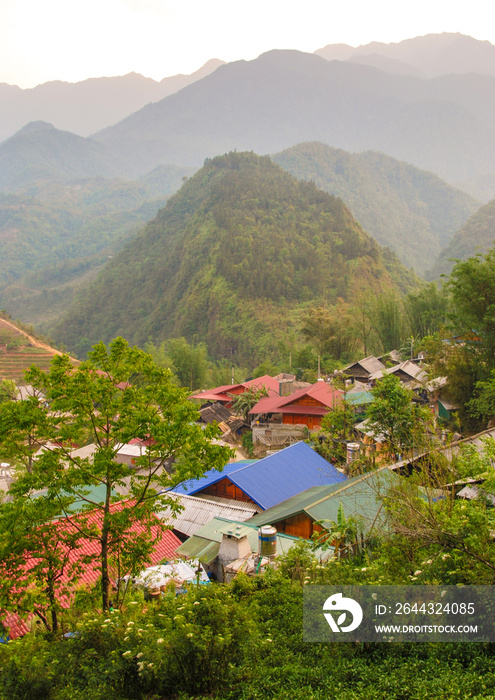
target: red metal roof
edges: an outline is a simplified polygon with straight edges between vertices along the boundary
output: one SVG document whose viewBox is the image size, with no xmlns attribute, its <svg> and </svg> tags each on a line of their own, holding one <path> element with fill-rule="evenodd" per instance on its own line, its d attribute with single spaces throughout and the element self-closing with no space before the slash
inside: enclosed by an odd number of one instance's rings
<svg viewBox="0 0 495 700">
<path fill-rule="evenodd" d="M 157 527 L 152 527 L 150 537 L 156 542 L 150 558 L 152 566 L 163 560 L 173 558 L 175 554 L 175 550 L 181 543 L 177 536 L 170 530 L 163 532 L 160 539 L 160 528 L 157 517 Z M 97 556 L 100 551 L 100 540 L 81 539 L 79 549 L 71 551 L 70 558 L 71 563 L 88 556 Z M 78 582 L 93 585 L 101 574 L 98 566 L 98 560 L 86 565 L 83 573 Z M 98 531 L 101 527 L 103 518 L 102 510 L 94 510 L 87 521 L 88 525 L 95 525 Z M 147 528 L 139 523 L 134 523 L 128 530 L 130 535 L 138 535 L 145 532 Z M 74 528 L 70 521 L 84 516 L 82 515 L 59 521 L 59 526 L 70 530 Z M 122 510 L 127 502 L 121 501 L 111 505 L 111 512 Z M 65 573 L 60 580 L 65 583 L 69 580 Z"/>
<path fill-rule="evenodd" d="M 94 561 L 85 564 L 82 574 L 78 576 L 77 585 L 84 584 L 91 586 L 96 583 L 101 574 L 98 557 L 100 550 L 99 540 L 81 539 L 77 550 L 71 550 L 69 557 L 70 564 L 66 568 L 85 557 L 95 557 Z M 152 526 L 150 537 L 155 543 L 150 559 L 151 565 L 155 565 L 164 560 L 170 560 L 176 557 L 175 551 L 182 544 L 178 537 L 170 530 L 161 533 L 158 517 L 154 516 L 157 521 L 157 527 Z M 14 613 L 3 613 L 2 619 L 5 626 L 10 628 L 10 635 L 12 639 L 29 631 L 29 627 Z M 80 514 L 59 520 L 57 524 L 59 528 L 72 532 L 75 528 L 71 521 L 75 521 L 79 518 L 86 517 L 87 514 Z M 97 529 L 102 526 L 103 514 L 100 510 L 94 510 L 90 515 L 87 521 L 89 525 L 95 525 Z M 145 526 L 135 522 L 129 530 L 130 536 L 146 532 Z M 121 501 L 110 506 L 113 512 L 121 510 L 127 501 Z M 70 577 L 65 570 L 59 580 L 62 584 L 70 583 Z M 34 557 L 26 558 L 26 566 L 37 561 Z M 66 596 L 60 596 L 61 601 L 65 606 L 69 602 Z"/>
<path fill-rule="evenodd" d="M 297 415 L 307 415 L 324 416 L 329 412 L 329 408 L 326 406 L 304 405 L 299 405 L 295 404 L 297 405 L 292 405 L 279 407 L 278 412 L 282 414 Z"/>
<path fill-rule="evenodd" d="M 3 635 L 0 631 L 0 638 L 6 641 L 9 639 L 15 639 L 24 635 L 30 631 L 30 626 L 27 621 L 24 621 L 16 612 L 5 612 L 2 616 L 0 622 L 8 631 L 8 635 Z"/>
<path fill-rule="evenodd" d="M 276 395 L 278 398 L 279 390 L 279 381 L 268 375 L 250 380 L 246 382 L 238 384 L 220 386 L 215 388 L 192 395 L 190 399 L 198 399 L 204 401 L 216 401 L 228 403 L 232 401 L 232 397 L 228 394 L 233 394 L 238 395 L 243 393 L 248 389 L 257 389 L 265 386 L 269 395 Z"/>
<path fill-rule="evenodd" d="M 258 414 L 273 413 L 277 413 L 281 403 L 281 400 L 287 397 L 273 396 L 266 397 L 262 397 L 249 412 L 249 414 L 257 415 Z"/>
<path fill-rule="evenodd" d="M 250 381 L 243 383 L 243 385 L 246 389 L 253 388 L 261 388 L 263 385 L 267 390 L 269 395 L 279 395 L 279 381 L 275 379 L 269 375 L 264 375 L 264 376 L 250 380 Z"/>
<path fill-rule="evenodd" d="M 323 415 L 331 409 L 339 405 L 342 402 L 343 392 L 334 388 L 326 382 L 318 382 L 308 387 L 302 388 L 287 396 L 280 397 L 263 397 L 257 403 L 249 412 L 252 415 L 267 413 L 294 413 L 300 415 L 306 413 L 309 415 Z M 320 408 L 315 406 L 293 405 L 296 401 L 306 396 L 309 396 L 322 404 L 323 413 L 316 413 L 311 409 Z"/>
</svg>

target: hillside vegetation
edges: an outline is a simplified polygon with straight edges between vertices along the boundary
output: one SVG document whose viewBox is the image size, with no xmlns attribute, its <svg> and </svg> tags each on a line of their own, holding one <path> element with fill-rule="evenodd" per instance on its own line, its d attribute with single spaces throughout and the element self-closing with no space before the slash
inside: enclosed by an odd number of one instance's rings
<svg viewBox="0 0 495 700">
<path fill-rule="evenodd" d="M 182 187 L 150 223 L 111 260 L 81 300 L 71 308 L 66 318 L 51 331 L 55 338 L 80 352 L 97 338 L 106 341 L 117 335 L 124 335 L 131 343 L 144 344 L 150 337 L 154 341 L 183 336 L 192 341 L 205 341 L 213 357 L 235 357 L 237 361 L 252 364 L 263 359 L 298 321 L 302 311 L 310 305 L 326 305 L 353 298 L 363 291 L 372 295 L 393 286 L 407 292 L 418 280 L 403 267 L 392 253 L 384 250 L 356 223 L 343 201 L 320 190 L 312 183 L 298 181 L 267 158 L 250 153 L 232 153 L 211 160 Z"/>
<path fill-rule="evenodd" d="M 419 275 L 424 276 L 431 266 L 433 260 L 450 240 L 454 234 L 479 207 L 480 203 L 469 195 L 449 185 L 432 173 L 427 172 L 378 152 L 350 153 L 319 143 L 303 143 L 272 156 L 273 160 L 299 179 L 311 180 L 320 188 L 344 200 L 357 220 L 379 243 L 390 247 L 404 264 L 414 268 Z"/>
<path fill-rule="evenodd" d="M 492 247 L 495 239 L 495 198 L 488 203 L 478 209 L 455 234 L 451 240 L 440 253 L 430 273 L 431 279 L 435 279 L 444 274 L 448 275 L 452 269 L 454 259 L 464 260 L 479 253 L 484 254 Z"/>
<path fill-rule="evenodd" d="M 92 178 L 61 184 L 41 182 L 26 192 L 15 194 L 0 194 L 0 256 L 2 263 L 0 274 L 0 308 L 6 308 L 11 315 L 41 326 L 67 308 L 76 290 L 82 285 L 114 254 L 116 250 L 162 207 L 170 193 L 177 190 L 186 171 L 180 168 L 164 167 L 154 171 L 138 182 L 126 181 L 119 179 Z"/>
</svg>

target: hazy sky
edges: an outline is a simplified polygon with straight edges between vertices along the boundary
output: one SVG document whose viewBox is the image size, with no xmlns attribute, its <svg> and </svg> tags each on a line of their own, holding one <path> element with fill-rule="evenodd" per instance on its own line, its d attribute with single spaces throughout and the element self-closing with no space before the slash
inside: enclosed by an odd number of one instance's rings
<svg viewBox="0 0 495 700">
<path fill-rule="evenodd" d="M 429 33 L 460 32 L 495 44 L 495 25 L 488 0 L 417 0 L 413 3 L 388 0 L 216 0 L 0 0 L 0 81 L 25 87 L 56 79 L 74 82 L 90 77 L 121 75 L 134 71 L 156 79 L 180 73 L 191 73 L 213 57 L 229 61 L 255 58 L 262 52 L 275 48 L 288 48 L 311 52 L 330 43 L 345 43 L 355 46 L 373 41 L 393 42 Z"/>
</svg>

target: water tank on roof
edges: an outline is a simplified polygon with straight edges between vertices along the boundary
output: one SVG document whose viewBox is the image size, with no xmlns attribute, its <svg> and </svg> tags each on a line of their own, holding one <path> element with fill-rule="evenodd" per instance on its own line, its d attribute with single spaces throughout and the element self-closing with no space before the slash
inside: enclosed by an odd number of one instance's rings
<svg viewBox="0 0 495 700">
<path fill-rule="evenodd" d="M 272 557 L 276 555 L 277 547 L 277 529 L 270 525 L 266 525 L 261 527 L 260 527 L 258 535 L 259 545 L 259 553 L 261 557 Z"/>
<path fill-rule="evenodd" d="M 349 463 L 354 461 L 359 457 L 360 449 L 360 444 L 358 443 L 348 443 L 347 446 L 347 460 L 346 458 L 347 463 Z"/>
</svg>

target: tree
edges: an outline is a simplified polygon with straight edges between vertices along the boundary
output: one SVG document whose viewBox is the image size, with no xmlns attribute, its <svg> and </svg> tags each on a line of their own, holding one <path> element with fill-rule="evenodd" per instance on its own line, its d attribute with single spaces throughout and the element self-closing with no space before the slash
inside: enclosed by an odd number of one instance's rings
<svg viewBox="0 0 495 700">
<path fill-rule="evenodd" d="M 164 367 L 170 368 L 175 375 L 180 386 L 187 387 L 192 391 L 199 388 L 203 387 L 206 381 L 209 365 L 206 346 L 203 342 L 196 345 L 187 343 L 186 338 L 173 338 L 162 343 L 158 348 L 151 343 L 147 344 L 146 349 L 150 353 L 157 363 Z"/>
<path fill-rule="evenodd" d="M 14 381 L 9 379 L 0 380 L 0 403 L 3 403 L 7 401 L 14 400 L 17 396 L 17 387 Z"/>
<path fill-rule="evenodd" d="M 405 309 L 407 318 L 412 336 L 420 339 L 438 332 L 445 323 L 447 318 L 448 299 L 445 293 L 439 290 L 436 284 L 433 282 L 426 285 L 417 292 L 412 292 L 407 295 L 405 301 Z"/>
<path fill-rule="evenodd" d="M 492 584 L 495 576 L 495 548 L 493 542 L 493 518 L 491 512 L 495 482 L 493 475 L 493 466 L 495 458 L 495 442 L 492 438 L 484 439 L 483 450 L 473 444 L 463 446 L 451 461 L 434 451 L 425 460 L 424 469 L 406 479 L 397 479 L 388 491 L 385 502 L 389 524 L 389 532 L 393 534 L 388 550 L 393 541 L 403 549 L 409 548 L 413 552 L 411 573 L 422 583 L 481 584 Z M 455 484 L 469 480 L 478 482 L 485 479 L 484 483 L 477 486 L 479 497 L 471 501 L 457 498 Z M 449 490 L 444 487 L 447 483 L 453 484 Z M 437 497 L 441 487 L 442 497 Z"/>
<path fill-rule="evenodd" d="M 265 386 L 263 384 L 260 388 L 250 387 L 241 394 L 229 394 L 232 400 L 232 412 L 237 415 L 241 415 L 246 422 L 248 420 L 249 412 L 258 401 L 263 397 L 268 396 L 268 392 Z"/>
<path fill-rule="evenodd" d="M 376 297 L 374 305 L 371 311 L 372 315 L 372 324 L 375 331 L 380 340 L 385 353 L 400 347 L 405 336 L 404 314 L 402 304 L 398 297 L 391 291 L 387 291 Z"/>
<path fill-rule="evenodd" d="M 48 375 L 33 366 L 26 374 L 27 381 L 45 394 L 48 405 L 19 402 L 21 419 L 25 410 L 29 430 L 36 430 L 37 442 L 44 447 L 33 460 L 31 452 L 29 466 L 17 479 L 15 494 L 16 499 L 31 499 L 34 491 L 45 490 L 38 498 L 59 502 L 59 517 L 69 517 L 69 508 L 79 501 L 83 511 L 97 509 L 100 514 L 100 527 L 81 528 L 83 535 L 99 542 L 102 605 L 105 610 L 109 605 L 110 562 L 112 556 L 138 558 L 145 560 L 152 542 L 130 536 L 134 523 L 149 530 L 157 521 L 153 514 L 166 505 L 175 506 L 164 494 L 165 490 L 186 479 L 198 477 L 208 468 L 221 469 L 230 456 L 230 449 L 212 444 L 211 438 L 217 435 L 217 428 L 209 425 L 203 431 L 196 422 L 197 410 L 187 398 L 187 392 L 172 383 L 170 371 L 157 366 L 148 354 L 137 348 L 131 348 L 123 338 L 117 338 L 106 348 L 102 342 L 94 347 L 87 361 L 75 368 L 67 355 L 54 357 Z M 26 459 L 25 440 L 11 420 L 3 421 L 5 403 L 0 409 L 0 444 L 8 445 L 11 456 L 18 455 L 22 465 Z M 116 460 L 119 447 L 133 439 L 139 439 L 143 449 L 132 468 Z M 74 446 L 94 445 L 92 456 L 79 456 Z M 123 496 L 127 496 L 118 509 L 110 507 Z"/>
<path fill-rule="evenodd" d="M 81 559 L 70 555 L 79 548 L 82 535 L 81 528 L 65 526 L 56 519 L 60 513 L 60 503 L 57 498 L 28 498 L 22 487 L 18 490 L 15 482 L 9 494 L 10 498 L 0 509 L 0 595 L 1 607 L 5 610 L 14 609 L 19 615 L 34 613 L 42 622 L 48 631 L 56 632 L 59 626 L 59 614 L 61 610 L 63 597 L 69 596 L 71 586 L 77 582 L 83 567 Z"/>
<path fill-rule="evenodd" d="M 352 315 L 347 304 L 340 299 L 338 304 L 330 309 L 322 307 L 310 309 L 304 318 L 301 332 L 305 339 L 313 343 L 319 355 L 330 354 L 334 359 L 348 358 L 357 347 L 357 337 L 354 331 Z"/>
<path fill-rule="evenodd" d="M 486 382 L 490 382 L 490 372 L 495 369 L 495 247 L 484 256 L 479 255 L 456 263 L 446 286 L 451 298 L 451 308 L 450 321 L 452 330 L 456 333 L 456 337 L 451 339 L 444 352 L 445 358 L 446 373 L 449 379 L 449 393 L 454 403 L 460 406 L 460 417 L 464 427 L 470 430 L 478 430 L 486 419 L 482 412 L 488 408 L 486 401 L 488 396 Z M 478 395 L 482 401 L 477 404 Z"/>
<path fill-rule="evenodd" d="M 398 378 L 391 374 L 386 374 L 371 391 L 374 398 L 367 411 L 367 424 L 375 438 L 382 437 L 386 443 L 388 455 L 396 459 L 402 454 L 413 451 L 424 446 L 428 439 L 427 431 L 432 421 L 432 416 L 428 408 L 413 402 L 414 393 L 402 384 Z"/>
<path fill-rule="evenodd" d="M 318 436 L 319 443 L 316 448 L 317 452 L 331 462 L 335 462 L 340 465 L 345 464 L 347 455 L 347 440 L 351 437 L 352 426 L 355 421 L 353 407 L 344 400 L 322 418 L 320 432 Z"/>
<path fill-rule="evenodd" d="M 462 335 L 465 345 L 473 347 L 482 361 L 486 364 L 488 374 L 490 369 L 495 369 L 495 247 L 484 256 L 478 256 L 457 262 L 453 269 L 447 284 L 447 288 L 451 295 L 452 309 L 451 319 L 453 327 Z"/>
</svg>

